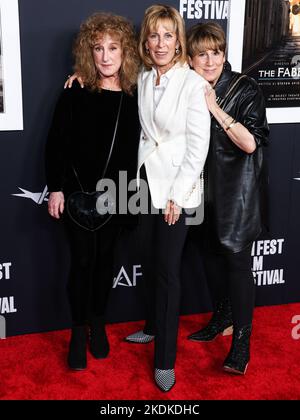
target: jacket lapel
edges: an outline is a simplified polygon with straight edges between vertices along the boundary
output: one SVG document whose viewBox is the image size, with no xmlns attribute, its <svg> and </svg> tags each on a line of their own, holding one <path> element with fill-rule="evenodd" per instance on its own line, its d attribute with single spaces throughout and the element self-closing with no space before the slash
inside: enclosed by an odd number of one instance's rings
<svg viewBox="0 0 300 420">
<path fill-rule="evenodd" d="M 155 139 L 158 137 L 156 127 L 154 121 L 154 101 L 153 94 L 154 96 L 153 87 L 153 75 L 152 71 L 144 71 L 140 76 L 140 80 L 138 92 L 139 96 L 139 111 L 141 124 L 144 131 L 146 135 Z"/>
<path fill-rule="evenodd" d="M 174 72 L 169 80 L 165 90 L 157 107 L 154 113 L 154 120 L 159 129 L 160 133 L 164 131 L 170 119 L 174 117 L 174 113 L 173 109 L 177 104 L 177 98 L 180 91 L 185 80 L 185 77 L 189 67 L 187 64 L 182 65 L 178 63 L 174 65 Z"/>
<path fill-rule="evenodd" d="M 226 93 L 231 80 L 234 74 L 231 69 L 231 65 L 226 61 L 224 65 L 224 68 L 218 81 L 215 87 L 216 94 L 218 98 L 218 102 L 222 102 L 226 96 Z"/>
</svg>

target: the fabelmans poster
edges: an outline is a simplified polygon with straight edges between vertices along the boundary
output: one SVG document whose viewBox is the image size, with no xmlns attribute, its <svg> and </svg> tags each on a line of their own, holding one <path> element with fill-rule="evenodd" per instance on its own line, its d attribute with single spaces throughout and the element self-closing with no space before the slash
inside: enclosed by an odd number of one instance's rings
<svg viewBox="0 0 300 420">
<path fill-rule="evenodd" d="M 264 93 L 267 108 L 268 122 L 275 123 L 300 122 L 300 0 L 231 0 L 230 11 L 229 36 L 229 59 L 232 63 L 234 70 L 241 71 L 256 80 Z"/>
<path fill-rule="evenodd" d="M 0 130 L 23 130 L 22 98 L 21 77 L 19 27 L 18 0 L 0 0 Z"/>
</svg>

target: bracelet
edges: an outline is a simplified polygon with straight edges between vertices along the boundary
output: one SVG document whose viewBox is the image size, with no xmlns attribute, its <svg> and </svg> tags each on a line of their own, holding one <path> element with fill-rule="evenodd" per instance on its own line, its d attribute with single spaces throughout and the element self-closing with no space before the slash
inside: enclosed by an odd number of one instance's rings
<svg viewBox="0 0 300 420">
<path fill-rule="evenodd" d="M 231 125 L 227 126 L 226 131 L 228 131 L 230 129 L 235 125 L 237 121 L 233 119 L 233 121 L 229 124 Z"/>
<path fill-rule="evenodd" d="M 229 118 L 233 118 L 229 115 L 222 121 L 222 125 L 224 125 L 226 120 Z"/>
</svg>

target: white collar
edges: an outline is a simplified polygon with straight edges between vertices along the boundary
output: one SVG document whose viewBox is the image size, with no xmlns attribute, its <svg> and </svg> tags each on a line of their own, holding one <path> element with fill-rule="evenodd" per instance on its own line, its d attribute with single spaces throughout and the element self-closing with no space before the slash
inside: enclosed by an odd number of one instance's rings
<svg viewBox="0 0 300 420">
<path fill-rule="evenodd" d="M 188 64 L 186 63 L 182 64 L 179 62 L 177 62 L 165 73 L 160 76 L 160 79 L 164 79 L 165 78 L 169 80 L 172 76 L 175 70 L 182 67 L 188 67 Z M 152 70 L 153 77 L 155 81 L 157 77 L 157 69 L 153 66 L 151 72 Z"/>
</svg>

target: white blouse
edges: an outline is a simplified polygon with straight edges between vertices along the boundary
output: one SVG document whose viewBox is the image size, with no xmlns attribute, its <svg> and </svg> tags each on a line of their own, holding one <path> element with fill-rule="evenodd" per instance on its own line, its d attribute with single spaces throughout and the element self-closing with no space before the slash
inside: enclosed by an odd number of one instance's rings
<svg viewBox="0 0 300 420">
<path fill-rule="evenodd" d="M 160 84 L 156 85 L 157 74 L 157 70 L 154 68 L 152 68 L 153 77 L 153 81 L 154 95 L 153 94 L 154 102 L 154 109 L 156 109 L 165 91 L 169 81 L 172 76 L 174 72 L 174 66 L 164 74 L 163 73 L 160 77 Z"/>
</svg>

